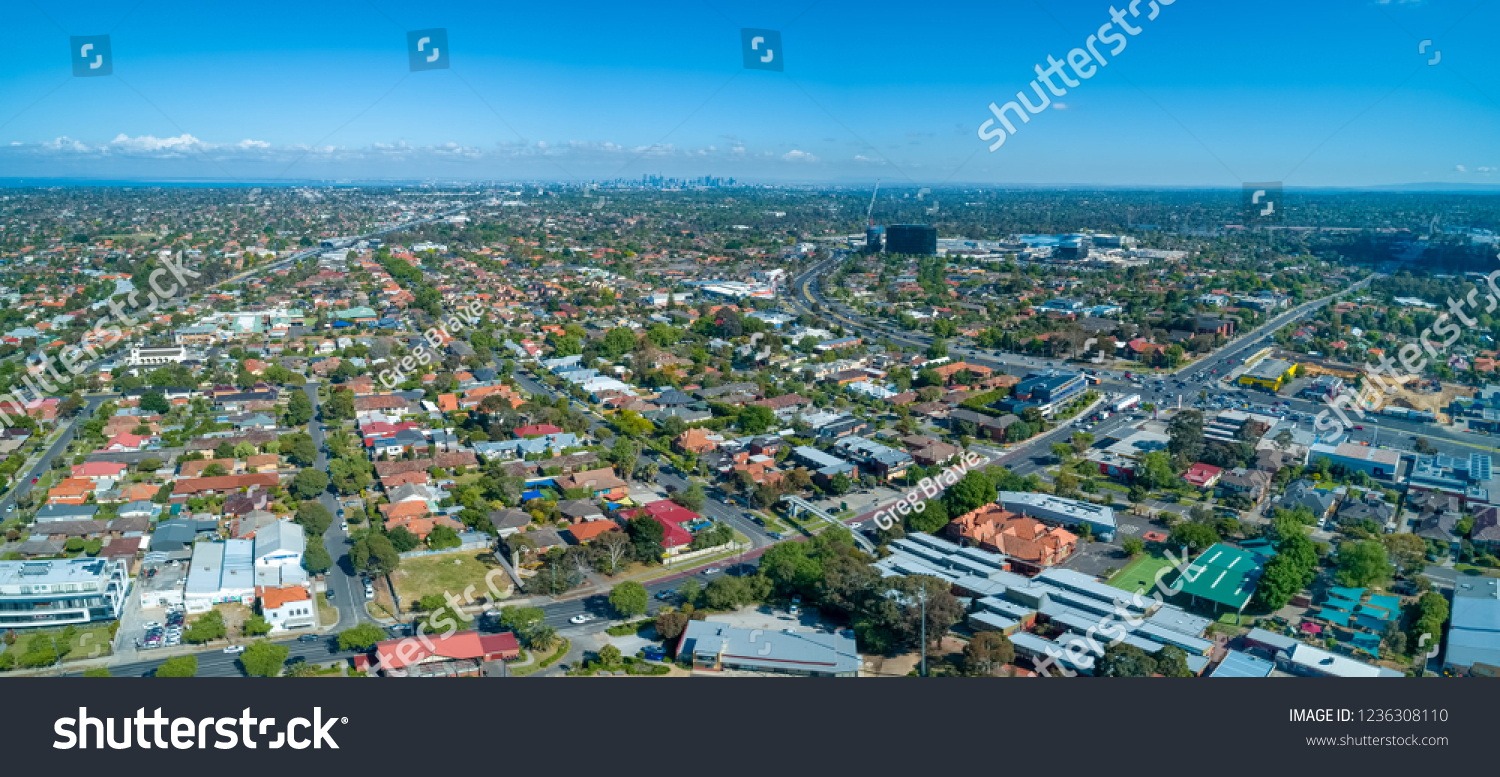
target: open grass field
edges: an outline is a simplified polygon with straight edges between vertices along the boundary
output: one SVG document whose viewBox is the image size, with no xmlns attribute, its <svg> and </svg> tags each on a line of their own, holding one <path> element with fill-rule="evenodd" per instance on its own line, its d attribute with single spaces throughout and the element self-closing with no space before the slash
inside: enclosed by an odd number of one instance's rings
<svg viewBox="0 0 1500 777">
<path fill-rule="evenodd" d="M 462 598 L 466 588 L 474 586 L 473 596 L 477 598 L 489 595 L 485 579 L 489 571 L 498 568 L 491 551 L 458 552 L 431 556 L 403 559 L 399 567 L 392 575 L 403 609 L 408 609 L 423 596 L 451 592 L 454 596 Z"/>
</svg>

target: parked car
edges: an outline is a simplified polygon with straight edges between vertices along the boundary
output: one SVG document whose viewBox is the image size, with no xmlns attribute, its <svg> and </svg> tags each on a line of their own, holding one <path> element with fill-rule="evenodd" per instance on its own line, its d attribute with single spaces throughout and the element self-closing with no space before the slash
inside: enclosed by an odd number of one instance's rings
<svg viewBox="0 0 1500 777">
<path fill-rule="evenodd" d="M 325 590 L 325 596 L 326 600 L 331 601 L 335 598 L 335 592 L 331 589 Z"/>
</svg>

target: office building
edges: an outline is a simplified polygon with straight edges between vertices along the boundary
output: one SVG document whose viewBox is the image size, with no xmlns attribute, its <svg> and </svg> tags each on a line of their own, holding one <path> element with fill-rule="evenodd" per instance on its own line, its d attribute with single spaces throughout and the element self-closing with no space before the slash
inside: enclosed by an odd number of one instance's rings
<svg viewBox="0 0 1500 777">
<path fill-rule="evenodd" d="M 62 560 L 0 562 L 0 627 L 5 629 L 38 626 L 59 626 L 117 619 L 122 612 L 129 583 L 125 560 L 115 558 L 75 558 Z"/>
<path fill-rule="evenodd" d="M 930 225 L 907 225 L 891 225 L 886 228 L 886 251 L 890 253 L 914 255 L 937 255 L 937 229 Z"/>
</svg>

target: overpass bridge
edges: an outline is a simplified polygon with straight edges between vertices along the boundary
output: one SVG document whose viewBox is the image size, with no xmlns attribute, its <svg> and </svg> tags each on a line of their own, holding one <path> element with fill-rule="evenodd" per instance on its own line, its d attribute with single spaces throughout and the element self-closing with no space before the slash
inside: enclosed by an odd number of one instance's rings
<svg viewBox="0 0 1500 777">
<path fill-rule="evenodd" d="M 823 520 L 831 526 L 842 528 L 849 528 L 837 519 L 800 497 L 788 494 L 781 497 L 780 501 L 786 503 L 792 516 L 796 517 L 805 511 Z M 865 536 L 863 532 L 856 530 L 851 530 L 854 539 L 860 548 L 871 554 L 875 553 L 876 547 L 874 543 Z"/>
</svg>

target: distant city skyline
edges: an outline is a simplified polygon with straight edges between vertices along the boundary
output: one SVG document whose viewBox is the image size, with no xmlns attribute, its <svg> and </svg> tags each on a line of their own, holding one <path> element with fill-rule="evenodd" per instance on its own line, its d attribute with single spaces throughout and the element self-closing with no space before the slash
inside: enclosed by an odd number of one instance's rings
<svg viewBox="0 0 1500 777">
<path fill-rule="evenodd" d="M 639 8 L 585 1 L 566 10 L 469 3 L 408 7 L 380 0 L 324 5 L 275 3 L 229 8 L 147 3 L 21 4 L 12 10 L 12 43 L 0 52 L 0 177 L 103 181 L 583 181 L 664 177 L 737 179 L 740 183 L 853 184 L 880 178 L 895 186 L 975 185 L 1235 188 L 1245 181 L 1283 181 L 1288 188 L 1500 186 L 1500 69 L 1490 67 L 1484 31 L 1500 23 L 1500 5 L 1466 1 L 1298 3 L 1274 0 L 1248 7 L 1179 0 L 1121 0 L 927 6 L 887 3 L 689 1 Z M 1064 96 L 1036 71 L 1066 75 L 1094 36 L 1106 42 L 1133 23 L 1139 30 L 1123 48 L 1093 47 L 1107 64 Z M 994 150 L 993 104 L 1017 100 L 1017 93 L 1049 101 Z"/>
</svg>

